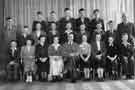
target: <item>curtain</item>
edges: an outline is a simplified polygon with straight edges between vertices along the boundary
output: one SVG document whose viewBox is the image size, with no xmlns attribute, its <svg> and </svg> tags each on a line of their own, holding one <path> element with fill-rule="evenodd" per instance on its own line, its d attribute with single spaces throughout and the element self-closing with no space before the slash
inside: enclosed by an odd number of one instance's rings
<svg viewBox="0 0 135 90">
<path fill-rule="evenodd" d="M 114 20 L 114 21 L 117 25 L 121 20 L 121 13 L 126 12 L 129 18 L 129 20 L 133 22 L 134 20 L 134 0 L 5 0 L 5 6 L 4 13 L 4 17 L 10 16 L 14 17 L 14 19 L 16 23 L 20 30 L 23 27 L 21 26 L 28 25 L 30 28 L 32 24 L 32 22 L 35 18 L 37 10 L 38 11 L 42 11 L 45 18 L 48 17 L 49 13 L 53 10 L 56 11 L 58 18 L 62 17 L 64 14 L 64 8 L 68 7 L 69 8 L 73 11 L 72 12 L 73 17 L 77 18 L 78 16 L 78 10 L 81 8 L 85 8 L 86 10 L 86 16 L 91 17 L 93 9 L 100 9 L 101 13 L 101 17 L 104 19 L 105 23 L 109 20 Z"/>
</svg>

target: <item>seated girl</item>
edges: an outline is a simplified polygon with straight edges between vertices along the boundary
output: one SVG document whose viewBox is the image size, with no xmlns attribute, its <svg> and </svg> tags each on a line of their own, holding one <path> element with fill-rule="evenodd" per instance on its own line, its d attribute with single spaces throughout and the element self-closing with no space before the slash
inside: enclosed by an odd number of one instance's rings
<svg viewBox="0 0 135 90">
<path fill-rule="evenodd" d="M 21 48 L 21 57 L 22 61 L 24 64 L 24 72 L 26 76 L 26 82 L 31 83 L 33 79 L 32 74 L 35 74 L 35 48 L 32 44 L 32 40 L 33 41 L 31 38 L 27 38 L 26 43 L 26 45 Z"/>
<path fill-rule="evenodd" d="M 87 37 L 88 36 L 84 35 L 82 37 L 82 43 L 80 45 L 80 57 L 81 61 L 80 59 L 80 65 L 82 70 L 84 74 L 84 78 L 87 79 L 91 78 L 90 77 L 90 62 L 91 50 L 91 46 L 87 41 Z"/>
<path fill-rule="evenodd" d="M 44 36 L 40 36 L 39 38 L 39 42 L 36 46 L 35 55 L 36 57 L 37 71 L 38 76 L 39 80 L 43 81 L 41 80 L 47 80 L 48 76 L 47 78 L 49 70 L 49 65 L 48 50 L 48 44 L 46 43 L 47 41 L 46 40 L 46 36 L 42 35 Z"/>
<path fill-rule="evenodd" d="M 112 79 L 116 79 L 118 74 L 117 69 L 118 71 L 118 49 L 116 45 L 114 44 L 114 40 L 113 36 L 109 36 L 108 39 L 107 50 L 106 57 L 107 55 L 106 62 L 106 72 L 110 75 L 108 76 Z"/>
<path fill-rule="evenodd" d="M 63 66 L 62 51 L 62 47 L 59 43 L 59 37 L 55 36 L 53 40 L 53 44 L 50 45 L 48 49 L 48 52 L 50 60 L 50 78 L 51 76 L 53 81 L 60 80 L 63 78 L 63 73 L 62 75 L 63 70 Z"/>
</svg>

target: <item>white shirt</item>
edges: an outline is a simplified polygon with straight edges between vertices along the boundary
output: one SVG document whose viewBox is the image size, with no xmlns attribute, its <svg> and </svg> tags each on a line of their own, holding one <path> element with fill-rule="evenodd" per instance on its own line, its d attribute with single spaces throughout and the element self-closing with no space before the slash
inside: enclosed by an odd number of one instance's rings
<svg viewBox="0 0 135 90">
<path fill-rule="evenodd" d="M 39 37 L 41 33 L 41 31 L 36 31 L 37 37 Z"/>
<path fill-rule="evenodd" d="M 52 46 L 56 49 L 54 50 L 58 50 L 58 46 L 59 48 L 60 44 L 52 44 Z"/>
<path fill-rule="evenodd" d="M 101 49 L 100 41 L 96 41 L 97 46 L 97 50 L 100 51 Z"/>
<path fill-rule="evenodd" d="M 73 44 L 73 41 L 69 41 L 68 44 L 71 45 Z"/>
</svg>

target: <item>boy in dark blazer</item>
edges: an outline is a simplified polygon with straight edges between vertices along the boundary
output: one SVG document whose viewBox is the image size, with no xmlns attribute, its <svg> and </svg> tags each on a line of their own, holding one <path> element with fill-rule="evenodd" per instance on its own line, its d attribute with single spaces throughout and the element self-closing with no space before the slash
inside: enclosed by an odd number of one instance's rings
<svg viewBox="0 0 135 90">
<path fill-rule="evenodd" d="M 10 42 L 10 49 L 9 47 L 8 51 L 7 55 L 8 53 L 8 58 L 7 71 L 7 76 L 8 80 L 16 80 L 20 77 L 18 77 L 19 63 L 20 55 L 20 51 L 17 47 L 17 42 L 13 40 L 13 41 Z"/>
<path fill-rule="evenodd" d="M 96 35 L 96 38 L 94 42 L 92 42 L 92 50 L 93 64 L 93 68 L 96 69 L 98 77 L 99 80 L 103 80 L 103 76 L 105 63 L 105 58 L 106 50 L 104 42 L 101 41 L 101 36 L 98 32 Z"/>
</svg>

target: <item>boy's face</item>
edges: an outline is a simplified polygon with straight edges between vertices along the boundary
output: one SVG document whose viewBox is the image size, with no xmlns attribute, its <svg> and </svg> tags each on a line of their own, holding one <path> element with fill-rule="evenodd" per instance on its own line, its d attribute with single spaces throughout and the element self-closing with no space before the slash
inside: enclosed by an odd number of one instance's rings
<svg viewBox="0 0 135 90">
<path fill-rule="evenodd" d="M 9 19 L 8 21 L 7 19 L 7 25 L 12 25 L 13 23 L 13 19 Z"/>
<path fill-rule="evenodd" d="M 71 29 L 72 27 L 71 23 L 67 23 L 66 27 L 67 29 Z"/>
<path fill-rule="evenodd" d="M 51 13 L 51 17 L 54 18 L 56 17 L 56 14 L 55 13 Z"/>
<path fill-rule="evenodd" d="M 96 36 L 96 41 L 100 41 L 101 40 L 101 36 L 102 35 L 98 34 Z"/>
<path fill-rule="evenodd" d="M 127 16 L 126 15 L 122 15 L 122 22 L 127 22 Z"/>
<path fill-rule="evenodd" d="M 51 26 L 51 27 L 53 30 L 56 29 L 56 24 L 52 23 Z"/>
<path fill-rule="evenodd" d="M 73 41 L 74 37 L 74 35 L 73 34 L 69 34 L 68 37 L 68 41 Z"/>
<path fill-rule="evenodd" d="M 109 23 L 109 28 L 112 29 L 113 29 L 114 25 L 113 21 L 112 23 Z"/>
<path fill-rule="evenodd" d="M 37 15 L 38 19 L 42 19 L 43 15 L 41 14 L 39 14 Z"/>
<path fill-rule="evenodd" d="M 85 25 L 81 25 L 80 28 L 80 30 L 85 30 Z"/>
<path fill-rule="evenodd" d="M 57 37 L 54 38 L 54 43 L 59 43 L 59 38 Z"/>
<path fill-rule="evenodd" d="M 41 37 L 40 40 L 40 42 L 45 42 L 46 38 L 45 37 Z"/>
<path fill-rule="evenodd" d="M 11 43 L 11 47 L 17 47 L 17 43 L 14 41 L 12 42 Z"/>
<path fill-rule="evenodd" d="M 84 10 L 79 12 L 80 16 L 80 17 L 84 17 L 85 15 L 85 11 Z"/>
<path fill-rule="evenodd" d="M 111 37 L 109 37 L 108 40 L 109 43 L 113 43 L 114 39 Z"/>
<path fill-rule="evenodd" d="M 28 28 L 24 28 L 23 33 L 28 33 L 29 31 L 29 29 Z"/>
<path fill-rule="evenodd" d="M 36 24 L 36 29 L 39 30 L 41 29 L 41 24 L 37 23 L 39 24 Z"/>
<path fill-rule="evenodd" d="M 99 23 L 99 25 L 98 23 L 96 27 L 98 28 L 96 29 L 101 29 L 102 27 L 103 26 Z"/>
<path fill-rule="evenodd" d="M 87 42 L 87 37 L 88 36 L 84 35 L 83 34 L 82 39 L 84 42 Z"/>
<path fill-rule="evenodd" d="M 71 16 L 71 12 L 72 11 L 69 10 L 65 11 L 65 15 L 66 17 L 70 17 Z"/>
<path fill-rule="evenodd" d="M 100 13 L 98 11 L 96 12 L 95 12 L 94 16 L 95 14 L 95 18 L 99 18 L 100 17 Z"/>
<path fill-rule="evenodd" d="M 122 41 L 128 41 L 128 34 L 126 34 L 122 36 Z"/>
</svg>

